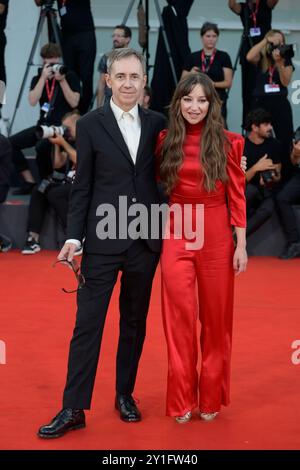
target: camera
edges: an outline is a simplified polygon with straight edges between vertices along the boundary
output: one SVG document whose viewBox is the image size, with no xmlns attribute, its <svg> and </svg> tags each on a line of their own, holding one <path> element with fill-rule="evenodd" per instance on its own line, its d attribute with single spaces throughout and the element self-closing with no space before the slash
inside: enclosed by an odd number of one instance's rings
<svg viewBox="0 0 300 470">
<path fill-rule="evenodd" d="M 264 182 L 267 187 L 271 187 L 274 183 L 273 178 L 276 174 L 277 173 L 273 170 L 269 170 L 261 172 L 261 175 Z"/>
<path fill-rule="evenodd" d="M 270 42 L 269 42 L 267 46 L 267 54 L 270 56 L 272 56 L 272 52 L 276 49 L 278 49 L 281 57 L 286 59 L 294 57 L 294 46 L 291 44 L 289 44 L 277 45 Z"/>
<path fill-rule="evenodd" d="M 61 184 L 65 182 L 65 175 L 66 174 L 55 171 L 54 170 L 50 178 L 47 179 L 43 179 L 39 185 L 38 190 L 40 193 L 45 194 L 51 186 Z"/>
<path fill-rule="evenodd" d="M 53 74 L 58 73 L 61 75 L 65 75 L 67 72 L 67 67 L 64 65 L 59 63 L 57 64 L 48 64 L 48 68 L 51 68 Z"/>
<path fill-rule="evenodd" d="M 296 130 L 294 134 L 294 142 L 297 143 L 300 141 L 300 125 Z"/>
<path fill-rule="evenodd" d="M 67 129 L 63 126 L 45 126 L 41 125 L 36 127 L 36 131 L 35 131 L 37 139 L 45 139 L 50 137 L 61 136 L 65 136 L 66 130 Z"/>
</svg>

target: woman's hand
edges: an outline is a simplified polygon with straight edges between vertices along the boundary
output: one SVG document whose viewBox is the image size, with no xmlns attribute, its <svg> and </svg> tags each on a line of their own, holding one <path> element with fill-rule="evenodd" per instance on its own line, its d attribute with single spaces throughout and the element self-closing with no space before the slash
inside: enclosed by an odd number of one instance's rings
<svg viewBox="0 0 300 470">
<path fill-rule="evenodd" d="M 281 55 L 279 49 L 274 49 L 272 53 L 272 56 L 275 62 L 275 63 L 280 64 L 284 64 L 284 59 Z"/>
<path fill-rule="evenodd" d="M 248 259 L 246 248 L 244 247 L 237 246 L 235 250 L 234 256 L 233 259 L 233 266 L 235 273 L 235 275 L 239 275 L 241 273 L 246 271 Z"/>
</svg>

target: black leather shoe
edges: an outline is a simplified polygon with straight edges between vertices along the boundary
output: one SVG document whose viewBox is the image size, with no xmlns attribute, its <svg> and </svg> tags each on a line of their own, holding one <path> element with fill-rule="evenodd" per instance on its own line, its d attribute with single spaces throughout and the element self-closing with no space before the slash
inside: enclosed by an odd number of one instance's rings
<svg viewBox="0 0 300 470">
<path fill-rule="evenodd" d="M 300 256 L 300 244 L 299 242 L 296 242 L 288 244 L 285 250 L 279 257 L 281 259 L 293 259 Z"/>
<path fill-rule="evenodd" d="M 141 414 L 137 407 L 135 402 L 133 398 L 130 396 L 123 395 L 119 394 L 117 394 L 115 402 L 115 408 L 119 411 L 120 415 L 120 419 L 126 422 L 137 422 L 141 420 Z"/>
<path fill-rule="evenodd" d="M 63 436 L 67 432 L 73 430 L 79 429 L 85 427 L 85 415 L 83 410 L 79 410 L 70 408 L 65 408 L 60 411 L 53 419 L 50 424 L 41 427 L 38 432 L 38 437 L 46 439 L 57 438 Z"/>
</svg>

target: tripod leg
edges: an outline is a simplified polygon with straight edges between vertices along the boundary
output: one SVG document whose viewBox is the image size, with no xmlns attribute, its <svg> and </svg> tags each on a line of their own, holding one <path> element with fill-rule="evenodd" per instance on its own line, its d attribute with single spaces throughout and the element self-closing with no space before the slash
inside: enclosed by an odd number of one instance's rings
<svg viewBox="0 0 300 470">
<path fill-rule="evenodd" d="M 131 1 L 128 7 L 122 22 L 123 25 L 126 25 L 127 21 L 129 17 L 134 4 L 135 0 L 131 0 Z"/>
<path fill-rule="evenodd" d="M 154 0 L 158 18 L 159 20 L 163 38 L 171 69 L 172 74 L 174 81 L 175 86 L 176 86 L 178 81 L 177 78 L 176 72 L 170 48 L 167 35 L 165 30 L 164 23 L 160 10 L 159 3 L 158 5 L 158 0 Z"/>
<path fill-rule="evenodd" d="M 11 135 L 11 131 L 13 126 L 16 115 L 16 113 L 19 107 L 23 94 L 24 89 L 28 76 L 31 64 L 32 66 L 33 64 L 33 60 L 36 50 L 38 43 L 43 27 L 46 16 L 43 14 L 41 14 L 38 23 L 37 28 L 32 47 L 29 57 L 24 75 L 19 93 L 17 99 L 14 112 L 9 127 L 8 131 L 8 135 Z"/>
</svg>

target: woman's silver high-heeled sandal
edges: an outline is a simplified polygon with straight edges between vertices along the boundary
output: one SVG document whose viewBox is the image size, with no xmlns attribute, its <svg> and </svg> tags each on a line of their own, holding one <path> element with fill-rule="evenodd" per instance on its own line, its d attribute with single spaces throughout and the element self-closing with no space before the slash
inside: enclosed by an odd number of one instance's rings
<svg viewBox="0 0 300 470">
<path fill-rule="evenodd" d="M 206 421 L 213 421 L 211 420 L 215 419 L 219 412 L 215 412 L 211 413 L 200 412 L 200 418 Z"/>
<path fill-rule="evenodd" d="M 189 421 L 190 421 L 190 420 L 192 416 L 192 412 L 190 411 L 188 411 L 185 415 L 181 416 L 179 416 L 175 417 L 176 422 L 180 423 L 181 424 L 185 423 Z"/>
</svg>

